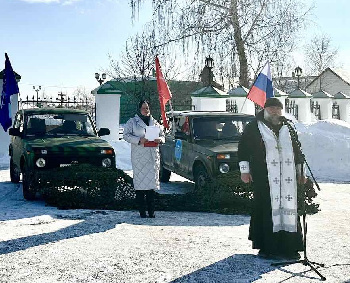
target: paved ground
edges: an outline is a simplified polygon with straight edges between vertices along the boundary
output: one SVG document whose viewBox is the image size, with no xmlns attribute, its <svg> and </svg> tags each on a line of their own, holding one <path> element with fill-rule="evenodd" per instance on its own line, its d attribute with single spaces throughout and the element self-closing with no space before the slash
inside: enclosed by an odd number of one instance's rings
<svg viewBox="0 0 350 283">
<path fill-rule="evenodd" d="M 247 239 L 249 220 L 249 216 L 231 215 L 222 215 L 210 213 L 158 212 L 156 219 L 140 219 L 135 211 L 58 210 L 53 207 L 47 207 L 42 201 L 28 202 L 22 199 L 21 184 L 15 185 L 9 182 L 8 169 L 0 171 L 0 282 L 22 283 L 31 282 L 183 282 L 320 282 L 319 276 L 308 267 L 301 264 L 295 264 L 283 267 L 271 266 L 272 261 L 259 259 Z M 350 184 L 320 184 L 322 189 L 318 199 L 321 204 L 322 211 L 316 215 L 308 217 L 308 255 L 311 260 L 316 260 L 326 265 L 318 270 L 327 278 L 327 282 L 350 282 Z M 180 187 L 189 188 L 192 184 L 188 182 L 181 185 L 181 182 L 173 179 L 174 184 L 170 183 L 163 189 L 169 192 Z"/>
</svg>

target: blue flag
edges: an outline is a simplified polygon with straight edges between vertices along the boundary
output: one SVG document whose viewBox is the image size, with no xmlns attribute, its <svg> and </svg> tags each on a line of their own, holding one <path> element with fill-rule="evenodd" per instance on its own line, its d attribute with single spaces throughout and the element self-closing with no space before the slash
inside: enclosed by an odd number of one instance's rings
<svg viewBox="0 0 350 283">
<path fill-rule="evenodd" d="M 0 122 L 5 132 L 6 132 L 8 128 L 12 125 L 11 112 L 11 101 L 10 99 L 11 95 L 19 93 L 19 90 L 14 71 L 13 70 L 8 56 L 6 52 L 5 55 L 5 66 L 3 80 L 3 89 L 1 94 L 0 107 Z"/>
</svg>

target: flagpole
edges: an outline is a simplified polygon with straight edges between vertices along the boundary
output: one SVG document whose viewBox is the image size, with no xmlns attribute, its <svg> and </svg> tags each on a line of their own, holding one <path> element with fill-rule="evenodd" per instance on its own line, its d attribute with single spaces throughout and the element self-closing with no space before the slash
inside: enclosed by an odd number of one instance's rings
<svg viewBox="0 0 350 283">
<path fill-rule="evenodd" d="M 240 113 L 242 113 L 242 111 L 247 99 L 247 96 L 246 96 L 243 104 L 242 105 Z M 247 93 L 247 95 L 248 95 L 248 94 Z"/>
</svg>

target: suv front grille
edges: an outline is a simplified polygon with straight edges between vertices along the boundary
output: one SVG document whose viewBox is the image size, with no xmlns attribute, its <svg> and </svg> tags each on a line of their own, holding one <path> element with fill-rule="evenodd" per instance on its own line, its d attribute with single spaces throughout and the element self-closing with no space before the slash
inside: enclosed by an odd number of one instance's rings
<svg viewBox="0 0 350 283">
<path fill-rule="evenodd" d="M 65 166 L 77 164 L 89 164 L 97 166 L 102 166 L 102 159 L 108 157 L 112 158 L 109 154 L 109 156 L 105 155 L 93 156 L 59 156 L 47 155 L 45 156 L 40 156 L 40 157 L 44 158 L 46 162 L 46 166 L 41 169 L 50 169 Z M 39 156 L 38 155 L 35 160 L 39 158 Z"/>
</svg>

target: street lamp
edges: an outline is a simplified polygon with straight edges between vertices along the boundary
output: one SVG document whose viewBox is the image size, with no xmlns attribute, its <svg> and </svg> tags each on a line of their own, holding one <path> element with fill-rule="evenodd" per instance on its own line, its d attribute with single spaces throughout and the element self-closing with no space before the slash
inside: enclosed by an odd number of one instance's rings
<svg viewBox="0 0 350 283">
<path fill-rule="evenodd" d="M 41 89 L 41 85 L 40 87 L 39 85 L 37 89 L 36 86 L 33 86 L 34 91 L 36 91 L 36 101 L 38 104 L 38 93 Z"/>
<path fill-rule="evenodd" d="M 205 66 L 210 69 L 212 69 L 214 66 L 214 61 L 209 55 L 207 58 L 206 56 L 205 62 Z"/>
<path fill-rule="evenodd" d="M 101 77 L 99 73 L 95 73 L 95 77 L 97 81 L 98 81 L 101 86 L 104 81 L 105 79 L 106 81 L 106 74 L 104 73 L 102 73 Z"/>
<path fill-rule="evenodd" d="M 209 71 L 209 85 L 210 87 L 212 82 L 213 76 L 212 69 L 214 66 L 214 61 L 210 56 L 209 54 L 209 56 L 205 58 L 205 67 L 207 67 Z"/>
<path fill-rule="evenodd" d="M 298 66 L 297 66 L 294 71 L 296 78 L 297 76 L 298 88 L 300 88 L 300 77 L 302 74 L 302 68 Z"/>
</svg>

